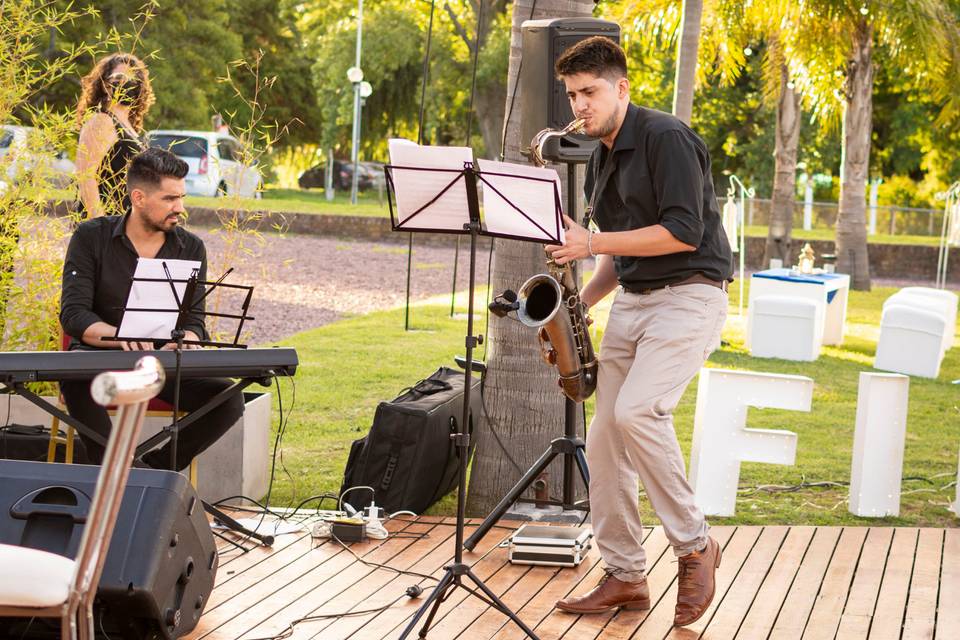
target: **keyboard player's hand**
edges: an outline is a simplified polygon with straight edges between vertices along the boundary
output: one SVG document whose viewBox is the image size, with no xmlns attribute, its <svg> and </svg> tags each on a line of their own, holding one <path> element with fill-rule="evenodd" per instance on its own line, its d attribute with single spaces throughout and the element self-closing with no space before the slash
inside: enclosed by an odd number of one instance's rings
<svg viewBox="0 0 960 640">
<path fill-rule="evenodd" d="M 120 344 L 122 349 L 126 351 L 143 351 L 154 350 L 152 342 L 123 341 Z"/>
<path fill-rule="evenodd" d="M 199 341 L 200 339 L 196 333 L 189 330 L 184 331 L 184 340 L 189 341 Z M 176 347 L 176 342 L 166 342 L 160 350 L 174 350 Z M 184 350 L 193 349 L 200 349 L 201 345 L 191 344 L 184 344 Z"/>
</svg>

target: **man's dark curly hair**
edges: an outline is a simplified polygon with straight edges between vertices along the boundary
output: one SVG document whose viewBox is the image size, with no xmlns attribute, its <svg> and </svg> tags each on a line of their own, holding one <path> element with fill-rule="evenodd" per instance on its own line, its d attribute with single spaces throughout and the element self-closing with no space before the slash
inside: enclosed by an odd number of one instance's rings
<svg viewBox="0 0 960 640">
<path fill-rule="evenodd" d="M 133 188 L 159 187 L 164 178 L 184 178 L 190 169 L 186 162 L 167 150 L 158 148 L 150 148 L 132 157 L 127 173 L 127 184 L 128 192 L 132 192 Z"/>
<path fill-rule="evenodd" d="M 564 52 L 557 60 L 555 66 L 555 72 L 558 77 L 572 75 L 585 72 L 614 81 L 627 76 L 626 58 L 623 49 L 615 42 L 605 36 L 594 36 L 579 42 Z"/>
</svg>

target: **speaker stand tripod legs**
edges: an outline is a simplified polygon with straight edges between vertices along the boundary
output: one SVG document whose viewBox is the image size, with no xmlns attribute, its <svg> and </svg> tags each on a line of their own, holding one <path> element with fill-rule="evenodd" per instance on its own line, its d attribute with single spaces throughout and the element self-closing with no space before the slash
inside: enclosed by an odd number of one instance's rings
<svg viewBox="0 0 960 640">
<path fill-rule="evenodd" d="M 567 461 L 575 462 L 585 486 L 589 487 L 589 473 L 585 456 L 585 443 L 581 438 L 565 436 L 551 441 L 550 446 L 504 497 L 473 533 L 464 543 L 465 548 L 472 551 L 479 542 L 489 531 L 520 498 L 558 455 L 563 455 Z M 573 495 L 564 495 L 563 507 L 588 510 L 588 506 L 579 503 L 573 504 Z M 564 487 L 571 485 L 572 478 L 564 478 Z M 567 472 L 567 465 L 565 465 L 565 475 Z"/>
</svg>

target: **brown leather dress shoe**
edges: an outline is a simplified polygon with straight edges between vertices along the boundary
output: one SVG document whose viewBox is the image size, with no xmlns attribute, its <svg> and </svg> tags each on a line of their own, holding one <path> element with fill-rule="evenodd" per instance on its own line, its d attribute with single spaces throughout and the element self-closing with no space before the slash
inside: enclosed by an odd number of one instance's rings
<svg viewBox="0 0 960 640">
<path fill-rule="evenodd" d="M 700 618 L 711 604 L 715 593 L 715 570 L 720 566 L 721 552 L 719 544 L 712 538 L 708 537 L 707 544 L 704 549 L 679 558 L 678 581 L 678 595 L 674 623 L 677 627 L 691 624 Z"/>
<path fill-rule="evenodd" d="M 642 581 L 630 583 L 619 580 L 611 573 L 605 573 L 594 588 L 583 596 L 573 596 L 557 601 L 556 608 L 565 611 L 578 614 L 586 614 L 601 613 L 619 608 L 643 610 L 650 608 L 650 599 L 648 586 L 645 577 Z"/>
</svg>

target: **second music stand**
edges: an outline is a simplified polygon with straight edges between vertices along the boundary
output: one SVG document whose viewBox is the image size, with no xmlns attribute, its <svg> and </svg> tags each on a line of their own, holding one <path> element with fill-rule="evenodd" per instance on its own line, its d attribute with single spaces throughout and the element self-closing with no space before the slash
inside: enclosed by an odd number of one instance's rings
<svg viewBox="0 0 960 640">
<path fill-rule="evenodd" d="M 136 277 L 132 278 L 132 287 L 138 283 L 165 283 L 169 285 L 173 303 L 163 307 L 135 307 L 128 304 L 123 313 L 177 314 L 169 339 L 158 335 L 134 337 L 120 335 L 124 322 L 120 322 L 114 336 L 103 340 L 141 342 L 172 341 L 175 345 L 175 365 L 172 422 L 160 432 L 138 445 L 136 452 L 138 457 L 162 444 L 166 441 L 170 442 L 170 470 L 176 472 L 179 434 L 182 428 L 192 423 L 223 402 L 235 392 L 249 385 L 248 381 L 236 382 L 218 394 L 200 409 L 191 413 L 186 422 L 180 421 L 180 394 L 183 346 L 188 344 L 203 347 L 247 348 L 239 342 L 245 321 L 255 319 L 248 315 L 254 286 L 229 284 L 224 282 L 233 269 L 229 269 L 215 281 L 200 280 L 198 269 L 193 269 L 187 278 L 175 278 L 165 260 L 161 265 L 164 273 L 164 278 Z M 237 328 L 232 342 L 185 339 L 185 324 L 189 315 L 221 317 L 238 320 Z M 239 315 L 235 314 L 206 311 L 204 303 L 207 297 L 218 288 L 237 289 L 245 292 Z M 212 504 L 202 500 L 204 510 L 229 529 L 247 537 L 255 539 L 266 546 L 271 546 L 275 540 L 272 535 L 259 533 L 247 528 Z M 177 285 L 183 285 L 182 294 Z"/>
<path fill-rule="evenodd" d="M 479 171 L 472 161 L 463 161 L 463 168 L 452 168 L 450 155 L 430 166 L 429 159 L 417 155 L 426 150 L 439 154 L 450 150 L 428 147 L 407 148 L 395 155 L 415 160 L 427 160 L 426 165 L 387 165 L 388 198 L 393 229 L 397 231 L 416 231 L 440 233 L 470 234 L 469 284 L 463 411 L 456 433 L 451 435 L 460 456 L 454 562 L 444 567 L 444 575 L 401 634 L 401 640 L 413 632 L 421 618 L 427 615 L 418 637 L 426 638 L 440 606 L 455 588 L 462 588 L 511 619 L 530 639 L 539 640 L 538 636 L 479 578 L 463 560 L 467 464 L 470 442 L 468 427 L 470 416 L 471 375 L 473 368 L 473 349 L 482 342 L 482 336 L 474 335 L 473 330 L 477 238 L 482 235 L 536 242 L 561 243 L 562 222 L 559 195 L 555 181 L 541 173 L 526 171 L 521 176 L 496 170 L 506 165 L 489 163 L 490 172 Z M 551 221 L 544 220 L 528 213 L 504 195 L 504 181 L 530 180 L 545 189 L 548 182 L 552 188 L 554 207 Z M 417 175 L 433 178 L 417 185 L 421 189 L 403 190 L 398 194 L 394 171 L 416 184 Z M 489 190 L 489 206 L 485 208 L 486 220 L 481 220 L 478 182 L 483 182 Z M 520 222 L 497 219 L 496 211 L 509 212 L 514 218 L 518 212 Z M 398 209 L 408 209 L 394 217 L 393 193 L 397 194 Z M 458 220 L 457 207 L 464 204 L 467 215 Z M 465 577 L 475 585 L 476 589 L 464 584 Z M 431 194 L 428 182 L 439 188 Z M 470 154 L 469 149 L 459 149 L 461 153 Z M 531 235 L 523 235 L 525 225 Z M 430 216 L 431 207 L 435 207 L 435 215 Z M 396 159 L 392 147 L 391 162 Z"/>
</svg>

